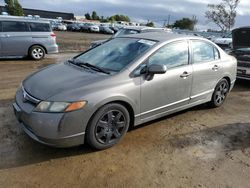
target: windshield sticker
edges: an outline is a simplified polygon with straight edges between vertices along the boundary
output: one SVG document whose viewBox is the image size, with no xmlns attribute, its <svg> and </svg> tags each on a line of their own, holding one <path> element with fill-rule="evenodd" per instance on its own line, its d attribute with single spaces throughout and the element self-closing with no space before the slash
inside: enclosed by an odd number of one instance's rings
<svg viewBox="0 0 250 188">
<path fill-rule="evenodd" d="M 151 46 L 155 44 L 156 42 L 148 40 L 142 39 L 137 42 L 141 43 L 146 44 Z"/>
</svg>

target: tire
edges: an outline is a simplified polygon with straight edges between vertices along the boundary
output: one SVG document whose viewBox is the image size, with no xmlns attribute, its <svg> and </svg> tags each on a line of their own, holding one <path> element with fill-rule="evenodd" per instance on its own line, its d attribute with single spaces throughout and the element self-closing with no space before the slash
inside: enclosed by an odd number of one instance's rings
<svg viewBox="0 0 250 188">
<path fill-rule="evenodd" d="M 224 102 L 225 101 L 227 96 L 229 92 L 229 84 L 227 80 L 223 78 L 221 81 L 220 79 L 220 81 L 215 88 L 212 98 L 209 104 L 212 108 L 220 107 Z"/>
<path fill-rule="evenodd" d="M 32 58 L 32 59 L 37 61 L 43 59 L 45 56 L 45 51 L 43 47 L 36 45 L 34 46 L 32 46 L 29 51 L 29 57 Z"/>
<path fill-rule="evenodd" d="M 101 150 L 109 148 L 118 143 L 123 138 L 127 131 L 129 127 L 130 122 L 130 118 L 128 110 L 123 106 L 119 104 L 115 103 L 111 103 L 104 106 L 97 111 L 90 122 L 87 128 L 86 133 L 86 140 L 89 145 L 93 148 L 97 150 Z"/>
</svg>

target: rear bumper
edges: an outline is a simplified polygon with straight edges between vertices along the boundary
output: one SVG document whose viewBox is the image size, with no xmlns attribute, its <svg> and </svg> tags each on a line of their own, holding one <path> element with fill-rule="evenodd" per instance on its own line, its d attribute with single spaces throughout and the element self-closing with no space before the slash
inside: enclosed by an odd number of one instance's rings
<svg viewBox="0 0 250 188">
<path fill-rule="evenodd" d="M 47 54 L 54 54 L 59 53 L 59 49 L 57 43 L 56 45 L 45 48 L 47 49 Z"/>
</svg>

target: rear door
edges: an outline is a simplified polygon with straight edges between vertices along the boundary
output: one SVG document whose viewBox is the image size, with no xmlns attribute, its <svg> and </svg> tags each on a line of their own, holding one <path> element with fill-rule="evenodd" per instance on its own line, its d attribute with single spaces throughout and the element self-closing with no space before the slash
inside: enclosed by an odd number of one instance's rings
<svg viewBox="0 0 250 188">
<path fill-rule="evenodd" d="M 51 37 L 52 31 L 50 24 L 48 23 L 31 22 L 29 23 L 28 23 L 32 34 L 32 38 L 33 44 L 38 44 L 44 46 L 49 52 L 50 47 L 55 45 L 56 41 L 55 42 L 55 37 Z"/>
<path fill-rule="evenodd" d="M 193 77 L 193 81 L 191 95 L 191 102 L 195 102 L 197 101 L 209 99 L 215 88 L 215 87 L 220 79 L 223 71 L 223 69 L 222 65 L 220 61 L 220 55 L 218 50 L 215 46 L 208 42 L 201 40 L 191 40 L 192 45 L 192 49 Z"/>
<path fill-rule="evenodd" d="M 23 56 L 28 54 L 28 50 L 32 42 L 32 38 L 27 23 L 23 21 L 2 21 L 2 30 L 1 39 L 2 47 L 2 56 Z"/>
</svg>

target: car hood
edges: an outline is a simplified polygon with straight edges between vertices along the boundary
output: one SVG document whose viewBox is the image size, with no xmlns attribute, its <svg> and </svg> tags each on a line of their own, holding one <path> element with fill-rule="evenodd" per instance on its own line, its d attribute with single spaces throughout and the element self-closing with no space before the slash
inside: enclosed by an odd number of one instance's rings
<svg viewBox="0 0 250 188">
<path fill-rule="evenodd" d="M 33 74 L 26 78 L 23 82 L 23 86 L 26 91 L 27 92 L 34 97 L 40 100 L 46 100 L 51 97 L 55 95 L 74 90 L 84 87 L 102 80 L 110 76 L 101 73 L 95 72 L 67 63 L 60 63 L 62 64 L 57 64 L 41 70 Z"/>
<path fill-rule="evenodd" d="M 250 48 L 250 28 L 246 27 L 248 28 L 240 28 L 233 30 L 232 34 L 233 40 L 233 48 L 236 50 L 237 49 Z"/>
</svg>

